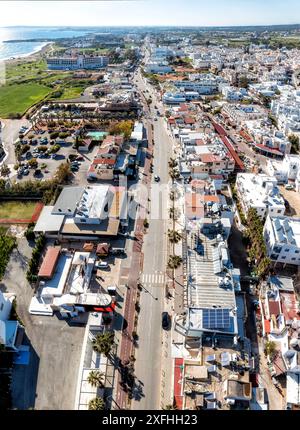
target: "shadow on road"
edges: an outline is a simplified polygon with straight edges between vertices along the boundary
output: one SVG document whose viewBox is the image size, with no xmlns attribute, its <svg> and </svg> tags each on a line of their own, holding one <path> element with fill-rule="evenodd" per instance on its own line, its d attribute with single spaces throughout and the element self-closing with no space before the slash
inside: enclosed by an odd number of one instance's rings
<svg viewBox="0 0 300 430">
<path fill-rule="evenodd" d="M 25 410 L 34 408 L 37 395 L 36 394 L 37 381 L 38 377 L 39 364 L 40 360 L 36 352 L 26 334 L 24 336 L 23 344 L 29 345 L 30 349 L 30 360 L 28 365 L 14 365 L 13 369 L 11 390 L 12 392 L 12 407 L 22 410 Z"/>
</svg>

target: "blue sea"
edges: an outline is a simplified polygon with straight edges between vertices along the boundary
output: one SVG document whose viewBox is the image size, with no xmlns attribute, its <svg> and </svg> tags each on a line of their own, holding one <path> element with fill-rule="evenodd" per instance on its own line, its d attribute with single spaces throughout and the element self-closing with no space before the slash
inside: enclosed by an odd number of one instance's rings
<svg viewBox="0 0 300 430">
<path fill-rule="evenodd" d="M 13 58 L 26 56 L 41 49 L 47 43 L 43 42 L 26 42 L 26 40 L 35 39 L 40 38 L 38 39 L 46 38 L 54 41 L 55 39 L 62 38 L 83 36 L 84 35 L 93 32 L 92 29 L 80 29 L 64 27 L 0 27 L 0 60 L 5 60 Z M 22 40 L 22 42 L 12 43 L 4 43 L 8 40 Z"/>
</svg>

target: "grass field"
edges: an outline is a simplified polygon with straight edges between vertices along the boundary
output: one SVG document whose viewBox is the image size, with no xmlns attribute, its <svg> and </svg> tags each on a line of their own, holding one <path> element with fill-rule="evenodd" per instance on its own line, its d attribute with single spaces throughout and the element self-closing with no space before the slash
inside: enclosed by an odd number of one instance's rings
<svg viewBox="0 0 300 430">
<path fill-rule="evenodd" d="M 32 217 L 36 204 L 36 202 L 26 201 L 27 202 L 19 201 L 7 201 L 3 202 L 0 202 L 0 219 L 29 219 Z"/>
<path fill-rule="evenodd" d="M 0 117 L 6 118 L 13 114 L 23 114 L 28 108 L 42 99 L 50 92 L 50 88 L 45 86 L 34 83 L 29 83 L 25 84 L 19 84 L 5 85 L 0 88 Z"/>
<path fill-rule="evenodd" d="M 78 79 L 72 77 L 74 73 L 67 71 L 51 71 L 47 70 L 47 66 L 45 60 L 33 60 L 35 61 L 20 60 L 20 61 L 8 64 L 6 68 L 6 84 L 0 87 L 0 117 L 7 118 L 23 115 L 28 109 L 48 95 L 51 99 L 51 93 L 58 91 L 64 91 L 57 100 L 66 100 L 79 97 L 80 95 L 88 85 L 88 82 L 78 82 Z"/>
</svg>

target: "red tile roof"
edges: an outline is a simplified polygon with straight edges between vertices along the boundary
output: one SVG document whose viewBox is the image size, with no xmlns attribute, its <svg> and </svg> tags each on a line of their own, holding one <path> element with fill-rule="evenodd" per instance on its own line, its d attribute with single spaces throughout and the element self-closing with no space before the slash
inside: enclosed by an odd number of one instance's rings
<svg viewBox="0 0 300 430">
<path fill-rule="evenodd" d="M 183 368 L 182 370 L 183 364 L 183 359 L 181 358 L 175 358 L 174 369 L 174 395 L 177 408 L 178 409 L 182 410 L 183 406 L 183 396 L 182 392 L 183 384 Z"/>
<path fill-rule="evenodd" d="M 272 148 L 269 147 L 262 144 L 256 143 L 254 141 L 254 146 L 266 152 L 273 153 L 271 154 L 283 156 L 283 153 L 280 151 L 276 149 Z"/>
<path fill-rule="evenodd" d="M 220 200 L 218 196 L 214 195 L 204 195 L 204 202 L 214 202 L 218 203 Z"/>
<path fill-rule="evenodd" d="M 280 290 L 280 296 L 282 311 L 286 320 L 286 321 L 295 319 L 300 320 L 300 316 L 297 312 L 298 309 L 297 304 L 296 297 L 294 292 L 281 292 Z"/>
<path fill-rule="evenodd" d="M 191 117 L 184 117 L 184 120 L 185 124 L 193 124 L 195 123 L 195 119 Z"/>
<path fill-rule="evenodd" d="M 200 157 L 201 161 L 205 163 L 221 162 L 221 158 L 219 156 L 212 154 L 201 154 Z"/>
<path fill-rule="evenodd" d="M 270 300 L 269 301 L 269 309 L 270 315 L 273 315 L 278 316 L 281 312 L 280 307 L 280 303 L 278 301 Z"/>
<path fill-rule="evenodd" d="M 103 164 L 109 165 L 113 165 L 117 162 L 116 161 L 115 159 L 107 158 L 102 158 L 100 159 L 95 159 L 93 162 L 94 165 L 102 164 L 105 165 Z"/>
<path fill-rule="evenodd" d="M 264 325 L 265 333 L 268 334 L 271 332 L 270 323 L 270 321 L 265 319 L 264 321 Z"/>
<path fill-rule="evenodd" d="M 39 271 L 38 274 L 39 277 L 51 278 L 52 277 L 57 263 L 61 248 L 59 247 L 49 247 L 46 253 Z"/>
</svg>

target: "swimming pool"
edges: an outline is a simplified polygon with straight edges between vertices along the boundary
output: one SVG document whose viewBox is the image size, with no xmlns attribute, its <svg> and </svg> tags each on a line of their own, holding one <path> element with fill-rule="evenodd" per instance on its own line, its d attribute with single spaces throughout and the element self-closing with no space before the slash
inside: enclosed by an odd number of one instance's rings
<svg viewBox="0 0 300 430">
<path fill-rule="evenodd" d="M 92 131 L 88 133 L 87 136 L 93 139 L 97 140 L 101 140 L 106 136 L 108 135 L 108 132 L 100 131 Z"/>
</svg>

